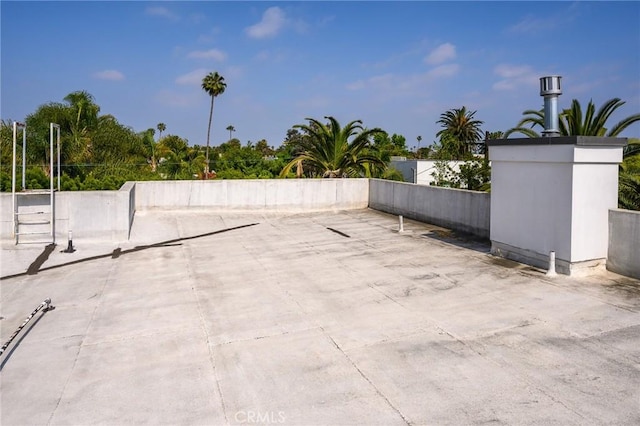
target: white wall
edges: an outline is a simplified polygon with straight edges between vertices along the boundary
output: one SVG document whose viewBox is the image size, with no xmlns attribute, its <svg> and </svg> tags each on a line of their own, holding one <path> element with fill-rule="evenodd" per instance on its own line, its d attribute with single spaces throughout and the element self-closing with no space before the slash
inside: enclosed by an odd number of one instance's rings
<svg viewBox="0 0 640 426">
<path fill-rule="evenodd" d="M 608 253 L 606 265 L 607 269 L 620 274 L 640 279 L 640 211 L 633 211 L 618 209 L 613 209 L 609 211 L 608 219 L 609 229 Z"/>
<path fill-rule="evenodd" d="M 73 232 L 73 239 L 92 239 L 122 241 L 128 239 L 132 219 L 135 193 L 135 184 L 126 184 L 118 191 L 63 191 L 54 193 L 55 207 L 55 231 L 57 243 L 66 242 L 69 230 Z M 12 193 L 1 193 L 0 198 L 2 206 L 0 217 L 0 238 L 5 239 L 13 239 L 12 218 L 13 214 Z M 49 195 L 29 195 L 20 197 L 19 205 L 27 204 L 45 206 L 49 205 Z M 48 230 L 49 225 L 38 225 L 39 230 Z M 38 241 L 51 237 L 43 236 L 38 236 Z M 33 239 L 33 237 L 25 236 L 21 240 Z M 37 230 L 32 227 L 26 228 L 22 230 Z"/>
<path fill-rule="evenodd" d="M 161 208 L 165 209 L 180 208 L 196 208 L 203 207 L 227 210 L 309 211 L 318 210 L 337 210 L 366 208 L 368 204 L 369 179 L 266 179 L 264 180 L 228 180 L 158 181 L 136 182 L 136 209 Z"/>
<path fill-rule="evenodd" d="M 483 237 L 489 237 L 491 195 L 489 193 L 457 189 L 418 185 L 377 179 L 371 179 L 369 194 L 369 207 L 378 210 L 407 217 Z"/>
<path fill-rule="evenodd" d="M 603 265 L 607 255 L 608 235 L 608 210 L 617 207 L 617 192 L 618 164 L 622 159 L 622 142 L 613 138 L 572 137 L 568 138 L 557 138 L 534 140 L 510 140 L 497 146 L 490 144 L 490 154 L 492 161 L 491 236 L 493 253 L 544 268 L 548 267 L 548 256 L 551 251 L 556 251 L 556 267 L 560 273 L 575 274 L 581 266 L 589 267 L 599 264 Z"/>
<path fill-rule="evenodd" d="M 435 171 L 436 160 L 391 160 L 390 165 L 402 173 L 405 182 L 412 183 L 416 183 L 422 185 L 431 185 L 435 180 L 432 175 Z M 460 165 L 464 161 L 448 161 L 447 164 L 451 167 L 454 172 L 459 172 Z"/>
</svg>

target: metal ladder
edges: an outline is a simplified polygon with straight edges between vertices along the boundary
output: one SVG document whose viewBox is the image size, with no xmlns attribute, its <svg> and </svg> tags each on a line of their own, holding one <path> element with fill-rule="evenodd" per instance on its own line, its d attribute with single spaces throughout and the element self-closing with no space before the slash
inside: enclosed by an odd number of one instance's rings
<svg viewBox="0 0 640 426">
<path fill-rule="evenodd" d="M 13 226 L 13 231 L 15 239 L 15 244 L 21 243 L 42 243 L 43 241 L 26 240 L 22 236 L 43 235 L 49 235 L 48 243 L 55 243 L 55 214 L 54 161 L 54 129 L 56 134 L 57 144 L 57 190 L 60 190 L 60 126 L 54 123 L 50 123 L 50 158 L 49 164 L 50 184 L 48 189 L 27 189 L 26 180 L 26 125 L 18 122 L 13 122 L 13 149 L 12 182 Z M 18 130 L 22 130 L 22 183 L 21 188 L 18 192 L 16 188 L 17 154 L 17 142 Z"/>
</svg>

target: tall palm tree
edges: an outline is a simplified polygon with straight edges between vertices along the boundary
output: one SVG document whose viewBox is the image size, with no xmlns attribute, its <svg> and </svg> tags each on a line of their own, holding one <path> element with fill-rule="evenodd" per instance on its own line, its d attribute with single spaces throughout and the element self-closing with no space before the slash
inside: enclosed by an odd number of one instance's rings
<svg viewBox="0 0 640 426">
<path fill-rule="evenodd" d="M 159 132 L 159 141 L 162 137 L 162 132 L 166 130 L 166 124 L 161 122 L 157 124 L 157 128 Z"/>
<path fill-rule="evenodd" d="M 572 99 L 571 107 L 559 113 L 559 131 L 562 136 L 600 136 L 615 137 L 632 124 L 640 120 L 640 114 L 634 114 L 625 118 L 614 125 L 609 130 L 607 123 L 612 114 L 625 103 L 618 98 L 613 98 L 604 103 L 597 111 L 594 103 L 590 99 L 584 117 L 580 101 Z M 515 127 L 505 132 L 505 138 L 514 133 L 520 133 L 528 137 L 541 137 L 533 128 L 545 129 L 544 110 L 527 110 L 523 112 L 524 117 Z"/>
<path fill-rule="evenodd" d="M 326 178 L 370 176 L 374 170 L 383 170 L 386 165 L 380 158 L 366 152 L 371 144 L 371 140 L 374 135 L 384 131 L 378 128 L 364 129 L 361 120 L 352 121 L 344 127 L 333 117 L 324 117 L 330 121 L 326 124 L 311 118 L 305 118 L 309 121 L 309 125 L 297 125 L 293 128 L 299 128 L 310 137 L 301 139 L 298 154 L 282 170 L 280 176 L 285 177 L 293 167 L 297 167 L 300 175 L 300 168 L 306 168 L 310 175 L 321 176 Z"/>
<path fill-rule="evenodd" d="M 443 129 L 436 134 L 436 137 L 447 136 L 449 141 L 457 142 L 457 155 L 462 158 L 471 151 L 471 146 L 476 144 L 482 137 L 481 125 L 484 123 L 482 121 L 474 119 L 475 111 L 468 111 L 464 105 L 462 108 L 449 110 L 440 115 L 440 119 L 436 122 L 442 125 Z"/>
<path fill-rule="evenodd" d="M 229 131 L 230 135 L 229 140 L 233 139 L 232 138 L 232 132 L 236 131 L 235 127 L 232 125 L 228 125 L 230 126 L 227 126 L 226 130 Z"/>
<path fill-rule="evenodd" d="M 225 92 L 226 84 L 223 77 L 216 71 L 210 73 L 203 78 L 202 84 L 202 88 L 211 98 L 211 102 L 207 135 L 206 152 L 205 159 L 206 163 L 205 168 L 205 179 L 209 172 L 209 156 L 210 138 L 210 134 L 214 104 L 214 98 Z"/>
</svg>

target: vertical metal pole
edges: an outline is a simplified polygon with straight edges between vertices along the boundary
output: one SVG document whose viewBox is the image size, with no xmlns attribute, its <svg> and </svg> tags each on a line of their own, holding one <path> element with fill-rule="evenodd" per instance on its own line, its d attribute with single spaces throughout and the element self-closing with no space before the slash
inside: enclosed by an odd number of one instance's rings
<svg viewBox="0 0 640 426">
<path fill-rule="evenodd" d="M 22 171 L 22 190 L 26 190 L 26 125 L 23 125 L 22 129 L 23 135 L 23 139 L 22 143 L 23 147 L 22 162 L 23 160 Z"/>
<path fill-rule="evenodd" d="M 58 191 L 60 191 L 60 180 L 61 168 L 60 163 L 61 165 L 60 158 L 60 126 L 56 124 L 57 134 L 57 154 L 58 154 L 57 158 L 58 166 L 57 164 L 58 172 Z"/>
<path fill-rule="evenodd" d="M 53 169 L 54 162 L 53 139 L 53 123 L 50 123 L 50 231 L 52 239 L 52 242 L 55 242 L 54 229 L 54 167 Z"/>
<path fill-rule="evenodd" d="M 18 239 L 17 231 L 16 214 L 17 210 L 16 205 L 16 155 L 17 133 L 17 124 L 15 121 L 13 124 L 13 138 L 12 157 L 13 155 L 12 164 L 12 202 L 13 208 L 12 221 L 13 231 L 17 245 Z"/>
</svg>

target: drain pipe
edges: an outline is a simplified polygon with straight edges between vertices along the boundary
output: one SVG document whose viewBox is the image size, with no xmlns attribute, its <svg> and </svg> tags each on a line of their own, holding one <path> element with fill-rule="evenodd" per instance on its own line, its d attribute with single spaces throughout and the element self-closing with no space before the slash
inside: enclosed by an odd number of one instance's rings
<svg viewBox="0 0 640 426">
<path fill-rule="evenodd" d="M 546 274 L 546 276 L 552 277 L 557 275 L 555 268 L 555 261 L 556 257 L 555 255 L 555 251 L 551 251 L 549 255 L 549 265 L 548 270 Z"/>
<path fill-rule="evenodd" d="M 61 252 L 66 253 L 71 253 L 75 252 L 75 248 L 73 247 L 72 236 L 72 232 L 70 229 L 68 232 L 68 245 L 66 249 Z"/>
<path fill-rule="evenodd" d="M 41 310 L 45 312 L 55 309 L 55 307 L 51 305 L 51 299 L 47 298 L 31 313 L 17 330 L 13 334 L 10 338 L 0 349 L 0 357 L 11 343 L 14 339 L 19 333 L 37 313 Z"/>
</svg>

